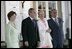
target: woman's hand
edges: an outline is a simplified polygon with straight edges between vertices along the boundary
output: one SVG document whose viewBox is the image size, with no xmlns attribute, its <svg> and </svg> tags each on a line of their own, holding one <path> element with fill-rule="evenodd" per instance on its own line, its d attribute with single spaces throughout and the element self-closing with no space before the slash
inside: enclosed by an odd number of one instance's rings
<svg viewBox="0 0 72 49">
<path fill-rule="evenodd" d="M 45 31 L 50 33 L 51 31 L 51 29 L 50 28 Z"/>
</svg>

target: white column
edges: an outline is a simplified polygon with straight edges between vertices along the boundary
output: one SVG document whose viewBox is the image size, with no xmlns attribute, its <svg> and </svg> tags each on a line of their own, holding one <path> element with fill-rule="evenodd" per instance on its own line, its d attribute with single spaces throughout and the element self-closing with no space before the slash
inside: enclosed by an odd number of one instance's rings
<svg viewBox="0 0 72 49">
<path fill-rule="evenodd" d="M 36 19 L 40 19 L 38 17 L 38 1 L 36 1 Z"/>
<path fill-rule="evenodd" d="M 46 19 L 49 19 L 49 10 L 48 1 L 45 1 L 46 7 L 45 5 L 46 9 Z"/>
<path fill-rule="evenodd" d="M 58 6 L 57 2 L 59 1 L 56 1 L 55 0 L 56 4 L 57 16 L 58 18 Z"/>
<path fill-rule="evenodd" d="M 64 21 L 63 25 L 64 35 L 67 33 L 66 30 L 66 28 L 69 28 L 69 8 L 68 1 L 61 1 L 62 5 L 62 9 L 63 21 Z"/>
<path fill-rule="evenodd" d="M 69 33 L 69 39 L 71 39 L 71 1 L 69 1 L 69 30 L 70 28 Z"/>
<path fill-rule="evenodd" d="M 1 41 L 5 41 L 5 26 L 6 22 L 5 17 L 6 19 L 6 12 L 5 5 L 5 1 L 1 1 Z"/>
<path fill-rule="evenodd" d="M 56 3 L 56 10 L 58 10 L 57 5 L 58 7 L 57 2 L 58 1 L 55 1 Z"/>
<path fill-rule="evenodd" d="M 15 10 L 17 9 L 17 13 L 16 20 L 16 26 L 20 34 L 21 32 L 21 28 L 22 16 L 22 6 L 20 1 L 17 1 L 17 7 L 16 5 L 17 8 Z"/>
<path fill-rule="evenodd" d="M 65 2 L 66 8 L 66 27 L 69 28 L 69 3 L 68 5 L 69 1 L 67 1 Z"/>
<path fill-rule="evenodd" d="M 65 26 L 66 22 L 65 19 L 66 15 L 65 11 L 66 13 L 65 9 L 66 11 L 65 6 L 65 2 L 63 1 L 61 1 L 62 10 L 63 20 L 63 22 L 64 20 L 63 25 L 64 37 L 65 39 L 66 28 L 66 24 Z"/>
</svg>

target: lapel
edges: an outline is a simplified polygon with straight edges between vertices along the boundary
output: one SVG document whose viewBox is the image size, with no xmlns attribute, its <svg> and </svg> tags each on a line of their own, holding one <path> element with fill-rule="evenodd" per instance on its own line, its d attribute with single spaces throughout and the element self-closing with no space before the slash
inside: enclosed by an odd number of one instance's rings
<svg viewBox="0 0 72 49">
<path fill-rule="evenodd" d="M 29 18 L 28 24 L 29 22 L 29 26 L 35 27 L 34 24 L 30 18 L 29 16 L 28 20 Z M 35 21 L 36 23 L 36 20 Z"/>
<path fill-rule="evenodd" d="M 29 25 L 33 25 L 33 23 L 31 19 L 30 18 L 29 16 L 28 18 L 28 23 Z"/>
<path fill-rule="evenodd" d="M 59 26 L 55 21 L 51 18 L 53 25 Z"/>
</svg>

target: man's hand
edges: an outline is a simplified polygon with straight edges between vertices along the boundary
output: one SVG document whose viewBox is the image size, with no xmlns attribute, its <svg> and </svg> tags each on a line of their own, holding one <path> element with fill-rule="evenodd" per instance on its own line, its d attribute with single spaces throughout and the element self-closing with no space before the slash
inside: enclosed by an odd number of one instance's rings
<svg viewBox="0 0 72 49">
<path fill-rule="evenodd" d="M 39 41 L 36 43 L 39 44 L 41 42 Z"/>
<path fill-rule="evenodd" d="M 37 49 L 40 45 L 40 41 L 38 41 L 37 44 Z"/>
<path fill-rule="evenodd" d="M 25 41 L 25 46 L 29 46 L 29 45 L 28 41 Z"/>
</svg>

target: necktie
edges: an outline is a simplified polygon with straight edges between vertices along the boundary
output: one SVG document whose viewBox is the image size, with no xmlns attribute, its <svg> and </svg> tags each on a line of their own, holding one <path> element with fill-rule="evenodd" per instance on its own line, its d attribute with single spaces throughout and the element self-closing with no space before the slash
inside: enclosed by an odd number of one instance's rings
<svg viewBox="0 0 72 49">
<path fill-rule="evenodd" d="M 36 22 L 34 18 L 32 21 L 34 25 L 34 28 L 36 26 Z"/>
<path fill-rule="evenodd" d="M 55 21 L 58 26 L 58 24 L 57 19 L 55 17 Z"/>
</svg>

